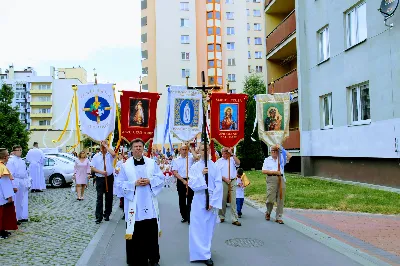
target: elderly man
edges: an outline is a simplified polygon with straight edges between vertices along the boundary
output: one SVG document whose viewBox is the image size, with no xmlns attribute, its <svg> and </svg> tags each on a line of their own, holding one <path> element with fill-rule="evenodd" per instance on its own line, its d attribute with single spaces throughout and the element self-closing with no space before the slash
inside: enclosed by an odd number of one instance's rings
<svg viewBox="0 0 400 266">
<path fill-rule="evenodd" d="M 274 203 L 277 202 L 276 215 L 276 222 L 280 224 L 284 224 L 282 217 L 284 204 L 286 181 L 284 174 L 284 167 L 289 161 L 292 155 L 280 146 L 280 145 L 276 145 L 271 147 L 271 156 L 265 159 L 263 165 L 262 169 L 262 173 L 267 175 L 267 198 L 266 203 L 267 211 L 265 215 L 265 219 L 269 222 L 271 213 L 272 212 Z"/>
<path fill-rule="evenodd" d="M 225 221 L 226 205 L 227 204 L 228 192 L 230 192 L 231 198 L 230 204 L 231 212 L 231 216 L 232 224 L 237 226 L 241 226 L 241 224 L 238 220 L 238 217 L 236 205 L 236 182 L 237 172 L 236 167 L 240 167 L 240 160 L 233 154 L 232 156 L 232 150 L 225 147 L 221 151 L 223 157 L 217 160 L 216 164 L 221 173 L 223 182 L 223 197 L 222 208 L 219 212 L 219 216 L 221 223 Z"/>
</svg>

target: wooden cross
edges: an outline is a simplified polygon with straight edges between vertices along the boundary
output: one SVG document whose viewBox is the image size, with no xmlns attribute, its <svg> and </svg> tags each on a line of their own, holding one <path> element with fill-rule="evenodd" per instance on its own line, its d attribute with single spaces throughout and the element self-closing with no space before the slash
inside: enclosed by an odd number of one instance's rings
<svg viewBox="0 0 400 266">
<path fill-rule="evenodd" d="M 101 104 L 98 100 L 98 94 L 97 96 L 96 94 L 95 99 L 94 103 L 93 103 L 96 109 L 98 109 L 99 108 Z M 89 108 L 84 108 L 83 111 L 87 112 L 91 112 L 91 109 Z M 98 115 L 97 118 L 97 122 L 99 125 L 100 121 L 100 115 Z M 110 110 L 113 108 L 111 107 L 105 107 L 104 110 Z"/>
</svg>

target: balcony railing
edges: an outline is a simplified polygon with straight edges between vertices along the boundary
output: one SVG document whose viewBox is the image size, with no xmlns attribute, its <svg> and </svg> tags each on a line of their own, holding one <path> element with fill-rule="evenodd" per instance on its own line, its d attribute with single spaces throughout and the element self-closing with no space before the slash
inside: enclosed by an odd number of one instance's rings
<svg viewBox="0 0 400 266">
<path fill-rule="evenodd" d="M 295 131 L 290 131 L 290 134 L 288 138 L 283 142 L 282 146 L 286 149 L 300 149 L 300 131 L 298 130 L 293 130 Z"/>
<path fill-rule="evenodd" d="M 283 93 L 290 92 L 294 90 L 298 89 L 298 82 L 297 69 L 294 69 L 283 76 L 275 80 L 273 84 L 272 83 L 268 84 L 268 92 L 270 93 L 274 92 L 275 93 Z"/>
<path fill-rule="evenodd" d="M 52 105 L 52 101 L 33 101 L 29 104 L 32 106 L 47 106 Z"/>
<path fill-rule="evenodd" d="M 266 40 L 267 54 L 271 52 L 273 50 L 292 35 L 296 30 L 296 21 L 295 10 L 294 10 L 272 31 L 266 38 Z"/>
<path fill-rule="evenodd" d="M 32 118 L 52 118 L 52 113 L 31 113 L 30 116 Z"/>
</svg>

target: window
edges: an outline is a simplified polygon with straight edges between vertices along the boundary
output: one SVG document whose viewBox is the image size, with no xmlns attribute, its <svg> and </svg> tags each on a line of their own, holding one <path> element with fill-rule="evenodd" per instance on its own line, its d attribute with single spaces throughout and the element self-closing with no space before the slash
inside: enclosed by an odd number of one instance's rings
<svg viewBox="0 0 400 266">
<path fill-rule="evenodd" d="M 254 31 L 261 31 L 261 23 L 254 23 Z"/>
<path fill-rule="evenodd" d="M 209 35 L 213 35 L 214 33 L 214 28 L 212 27 L 208 27 L 207 30 L 207 34 Z"/>
<path fill-rule="evenodd" d="M 260 0 L 253 0 L 253 3 L 260 3 L 262 1 Z"/>
<path fill-rule="evenodd" d="M 321 62 L 326 60 L 330 57 L 330 53 L 329 34 L 329 28 L 327 27 L 325 27 L 318 32 L 319 46 L 319 62 Z"/>
<path fill-rule="evenodd" d="M 221 45 L 220 44 L 216 44 L 216 51 L 221 51 Z"/>
<path fill-rule="evenodd" d="M 229 20 L 233 20 L 234 18 L 234 12 L 226 12 L 226 19 Z"/>
<path fill-rule="evenodd" d="M 39 122 L 39 126 L 43 126 L 50 125 L 50 120 L 40 120 Z"/>
<path fill-rule="evenodd" d="M 322 125 L 321 123 L 322 128 L 326 129 L 327 128 L 332 128 L 333 126 L 332 106 L 332 94 L 328 94 L 320 97 L 321 105 L 321 119 Z"/>
<path fill-rule="evenodd" d="M 148 50 L 143 50 L 145 51 L 141 51 L 142 56 L 142 60 L 144 60 L 148 59 Z"/>
<path fill-rule="evenodd" d="M 38 96 L 38 101 L 41 102 L 47 102 L 51 101 L 50 96 L 40 96 L 39 98 Z"/>
<path fill-rule="evenodd" d="M 190 43 L 189 39 L 189 35 L 181 35 L 181 44 L 189 44 Z"/>
<path fill-rule="evenodd" d="M 15 98 L 18 98 L 16 99 L 20 98 L 20 92 L 16 92 L 15 94 Z"/>
<path fill-rule="evenodd" d="M 220 35 L 221 33 L 221 29 L 222 28 L 218 27 L 216 29 L 216 35 Z"/>
<path fill-rule="evenodd" d="M 251 53 L 252 52 L 248 51 L 248 59 L 251 59 Z"/>
<path fill-rule="evenodd" d="M 226 3 L 229 4 L 233 4 L 234 2 L 234 0 L 226 0 Z"/>
<path fill-rule="evenodd" d="M 50 90 L 50 85 L 48 84 L 40 84 L 38 87 L 39 90 Z"/>
<path fill-rule="evenodd" d="M 189 27 L 189 19 L 183 18 L 181 18 L 181 25 L 179 26 L 184 27 Z"/>
<path fill-rule="evenodd" d="M 262 71 L 262 66 L 256 66 L 256 71 L 257 73 L 261 73 L 263 70 Z"/>
<path fill-rule="evenodd" d="M 228 42 L 227 45 L 227 50 L 234 50 L 235 48 L 235 43 L 233 42 Z"/>
<path fill-rule="evenodd" d="M 255 58 L 257 59 L 261 59 L 262 57 L 262 52 L 260 51 L 256 51 L 255 54 Z"/>
<path fill-rule="evenodd" d="M 209 76 L 208 78 L 209 84 L 212 84 L 210 85 L 215 84 L 215 77 L 213 76 Z"/>
<path fill-rule="evenodd" d="M 141 19 L 141 26 L 144 27 L 142 26 L 147 26 L 147 16 L 143 17 Z"/>
<path fill-rule="evenodd" d="M 262 41 L 261 37 L 256 37 L 254 38 L 255 44 L 256 45 L 262 45 Z"/>
<path fill-rule="evenodd" d="M 216 11 L 215 14 L 215 18 L 219 20 L 220 18 L 221 20 L 221 15 L 219 11 Z"/>
<path fill-rule="evenodd" d="M 218 85 L 222 85 L 222 77 L 220 76 L 219 75 L 217 79 Z"/>
<path fill-rule="evenodd" d="M 349 89 L 350 90 L 351 118 L 351 124 L 364 124 L 370 122 L 370 104 L 369 87 L 369 83 L 365 83 L 360 85 L 354 86 Z"/>
<path fill-rule="evenodd" d="M 227 35 L 235 35 L 235 32 L 234 27 L 227 27 Z"/>
<path fill-rule="evenodd" d="M 147 91 L 148 91 L 148 84 L 144 84 L 143 86 L 142 84 L 142 90 Z"/>
<path fill-rule="evenodd" d="M 247 23 L 247 30 L 250 31 L 250 25 L 251 24 Z"/>
<path fill-rule="evenodd" d="M 213 60 L 208 60 L 208 67 L 210 68 L 214 68 L 215 64 L 215 61 Z"/>
<path fill-rule="evenodd" d="M 253 12 L 253 16 L 256 17 L 261 17 L 261 13 L 260 10 L 256 9 L 254 9 Z"/>
<path fill-rule="evenodd" d="M 211 11 L 207 12 L 207 19 L 213 19 L 213 13 L 214 12 Z"/>
<path fill-rule="evenodd" d="M 367 3 L 363 2 L 348 12 L 346 14 L 346 19 L 347 49 L 367 39 L 367 29 L 366 8 L 366 4 Z"/>
<path fill-rule="evenodd" d="M 143 10 L 147 8 L 147 0 L 141 0 L 141 10 Z"/>
<path fill-rule="evenodd" d="M 247 16 L 250 16 L 250 12 L 249 9 L 246 9 Z"/>
<path fill-rule="evenodd" d="M 181 59 L 184 60 L 190 60 L 190 53 L 188 52 L 181 52 Z"/>
<path fill-rule="evenodd" d="M 45 162 L 44 166 L 54 166 L 55 165 L 55 161 L 54 160 L 49 158 L 45 158 Z"/>
<path fill-rule="evenodd" d="M 250 44 L 250 37 L 247 37 L 247 42 L 249 46 Z"/>
<path fill-rule="evenodd" d="M 187 2 L 180 2 L 180 10 L 183 11 L 189 11 L 189 3 Z"/>
<path fill-rule="evenodd" d="M 228 60 L 228 66 L 235 66 L 236 65 L 235 62 L 235 58 L 231 58 L 229 59 Z"/>
<path fill-rule="evenodd" d="M 148 75 L 148 67 L 144 67 L 146 68 L 142 68 L 142 74 L 144 75 Z"/>
<path fill-rule="evenodd" d="M 183 69 L 182 68 L 181 73 L 182 78 L 190 77 L 190 70 L 188 69 Z"/>
<path fill-rule="evenodd" d="M 147 41 L 147 33 L 145 33 L 141 35 L 141 43 L 146 43 Z"/>
<path fill-rule="evenodd" d="M 214 51 L 214 45 L 212 44 L 208 44 L 208 51 Z"/>
<path fill-rule="evenodd" d="M 231 82 L 236 82 L 236 75 L 234 74 L 228 74 L 228 81 Z"/>
<path fill-rule="evenodd" d="M 40 111 L 37 113 L 44 114 L 51 113 L 51 109 L 49 108 L 43 108 L 38 110 Z"/>
</svg>

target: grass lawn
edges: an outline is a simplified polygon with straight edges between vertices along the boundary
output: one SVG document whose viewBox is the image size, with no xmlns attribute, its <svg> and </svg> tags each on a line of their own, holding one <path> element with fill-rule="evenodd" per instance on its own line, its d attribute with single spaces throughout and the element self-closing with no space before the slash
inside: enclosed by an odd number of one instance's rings
<svg viewBox="0 0 400 266">
<path fill-rule="evenodd" d="M 312 209 L 320 209 L 342 211 L 364 212 L 369 213 L 392 214 L 400 214 L 400 194 L 357 186 L 332 182 L 310 178 L 305 178 L 298 175 L 290 174 L 285 174 L 287 181 L 286 186 L 285 207 L 291 208 Z M 247 171 L 246 174 L 252 183 L 246 188 L 245 193 L 248 198 L 264 204 L 266 200 L 266 183 L 265 175 L 258 171 Z"/>
</svg>

